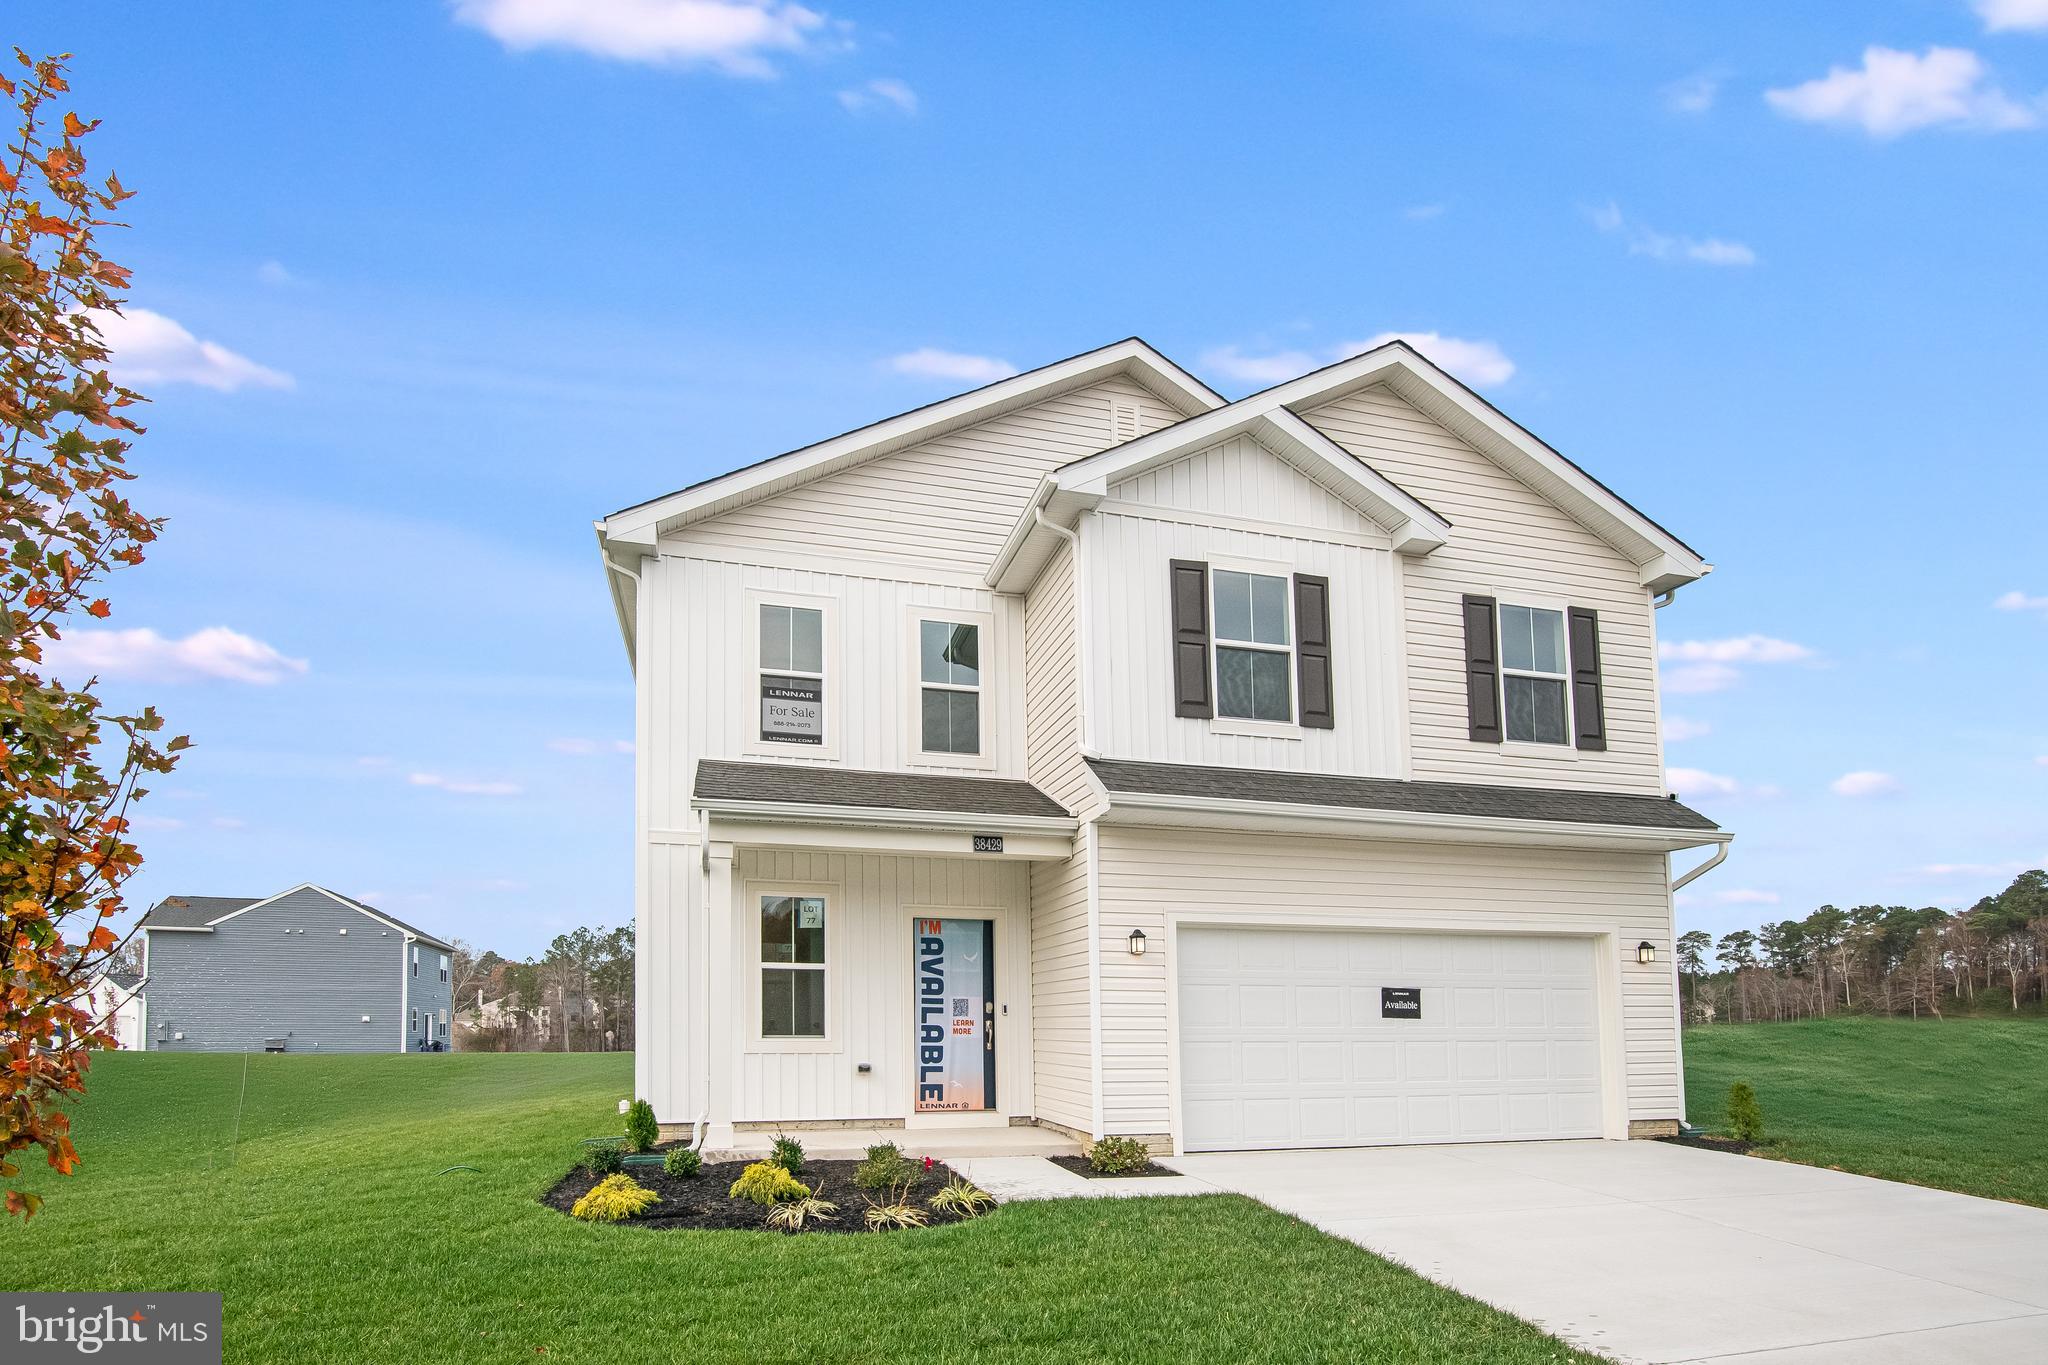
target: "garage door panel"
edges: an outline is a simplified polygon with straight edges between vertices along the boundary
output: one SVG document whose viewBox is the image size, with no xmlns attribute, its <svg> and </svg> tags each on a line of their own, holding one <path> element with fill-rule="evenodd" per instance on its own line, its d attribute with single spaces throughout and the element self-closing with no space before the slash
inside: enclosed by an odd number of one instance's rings
<svg viewBox="0 0 2048 1365">
<path fill-rule="evenodd" d="M 1181 1116 L 1188 1150 L 1598 1136 L 1602 1115 L 1593 954 L 1590 939 L 1324 930 L 1265 931 L 1195 926 L 1178 935 Z M 1382 991 L 1395 986 L 1420 991 L 1422 1017 L 1382 1017 Z"/>
</svg>

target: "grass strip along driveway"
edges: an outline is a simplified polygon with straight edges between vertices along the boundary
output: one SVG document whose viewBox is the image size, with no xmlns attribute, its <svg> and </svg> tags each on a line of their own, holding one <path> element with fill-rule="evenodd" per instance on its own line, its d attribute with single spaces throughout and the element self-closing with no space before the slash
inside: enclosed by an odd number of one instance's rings
<svg viewBox="0 0 2048 1365">
<path fill-rule="evenodd" d="M 1739 1079 L 1753 1085 L 1764 1109 L 1768 1155 L 1869 1175 L 2048 1208 L 2048 1023 L 2038 1015 L 2005 1020 L 1980 1017 L 1914 1020 L 1855 1016 L 1825 1020 L 1690 1028 L 1684 1040 L 1689 1115 L 1695 1124 L 1725 1134 L 1727 1091 Z"/>
<path fill-rule="evenodd" d="M 631 1087 L 629 1056 L 256 1056 L 245 1059 L 239 1055 L 122 1054 L 96 1059 L 74 1130 L 87 1167 L 77 1179 L 42 1178 L 47 1211 L 0 1234 L 0 1286 L 13 1290 L 223 1290 L 227 1361 L 577 1362 L 890 1360 L 1592 1362 L 1525 1323 L 1439 1287 L 1369 1253 L 1239 1197 L 1075 1201 L 1006 1205 L 979 1222 L 888 1235 L 843 1237 L 643 1230 L 582 1225 L 538 1204 L 537 1195 L 568 1168 L 577 1138 L 619 1132 L 616 1103 Z"/>
</svg>

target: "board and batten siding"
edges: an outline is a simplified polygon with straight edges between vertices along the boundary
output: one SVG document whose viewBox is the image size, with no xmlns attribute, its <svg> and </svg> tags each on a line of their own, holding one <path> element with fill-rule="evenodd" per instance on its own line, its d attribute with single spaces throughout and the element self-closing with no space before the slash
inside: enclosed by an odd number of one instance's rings
<svg viewBox="0 0 2048 1365">
<path fill-rule="evenodd" d="M 1374 927 L 1485 932 L 1503 923 L 1538 927 L 1545 933 L 1612 933 L 1629 948 L 1646 939 L 1659 951 L 1658 965 L 1641 967 L 1625 954 L 1618 986 L 1627 1119 L 1669 1119 L 1682 1113 L 1675 1009 L 1670 968 L 1672 918 L 1664 855 L 1496 845 L 1402 842 L 1098 826 L 1104 1128 L 1109 1134 L 1160 1135 L 1170 1131 L 1168 981 L 1174 968 L 1166 931 L 1168 914 L 1208 914 L 1237 923 L 1340 927 L 1366 920 Z M 1134 929 L 1144 929 L 1151 949 L 1141 958 L 1123 951 L 1123 940 Z"/>
<path fill-rule="evenodd" d="M 1427 557 L 1403 561 L 1412 775 L 1416 778 L 1658 793 L 1665 790 L 1659 736 L 1654 611 L 1635 564 L 1544 497 L 1382 386 L 1374 386 L 1303 414 L 1307 420 L 1451 522 L 1450 542 Z M 1520 746 L 1472 742 L 1469 736 L 1461 596 L 1471 592 L 1513 603 L 1519 591 L 1542 603 L 1561 602 L 1596 609 L 1599 622 L 1608 747 L 1603 753 L 1558 746 Z"/>
<path fill-rule="evenodd" d="M 317 890 L 305 888 L 225 920 L 208 933 L 168 930 L 147 932 L 147 1049 L 169 1051 L 262 1051 L 268 1038 L 286 1038 L 289 1052 L 399 1052 L 411 1043 L 401 999 L 407 945 L 402 932 L 343 905 Z"/>
<path fill-rule="evenodd" d="M 1256 520 L 1304 530 L 1343 532 L 1384 544 L 1383 531 L 1352 505 L 1291 467 L 1254 438 L 1241 435 L 1112 485 L 1107 492 L 1111 501 L 1167 508 L 1177 513 L 1205 514 L 1227 520 Z"/>
</svg>

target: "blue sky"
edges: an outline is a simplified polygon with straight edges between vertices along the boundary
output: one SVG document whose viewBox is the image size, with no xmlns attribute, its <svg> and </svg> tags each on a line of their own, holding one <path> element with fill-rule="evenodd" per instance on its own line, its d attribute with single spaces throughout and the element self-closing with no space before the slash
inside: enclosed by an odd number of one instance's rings
<svg viewBox="0 0 2048 1365">
<path fill-rule="evenodd" d="M 123 361 L 153 399 L 137 501 L 174 520 L 156 555 L 114 582 L 116 634 L 74 640 L 121 703 L 153 699 L 198 746 L 147 803 L 138 905 L 170 892 L 257 895 L 313 879 L 505 953 L 532 953 L 563 928 L 630 918 L 630 681 L 592 546 L 591 518 L 700 477 L 1135 332 L 1236 395 L 1390 331 L 1414 334 L 1516 417 L 1699 547 L 1719 568 L 1663 613 L 1674 785 L 1740 834 L 1731 859 L 1686 895 L 1680 922 L 1718 932 L 1832 901 L 1959 904 L 2048 859 L 2048 587 L 2043 235 L 2048 206 L 2048 0 L 1805 6 L 1466 3 L 1278 4 L 1247 7 L 865 5 L 841 9 L 719 0 L 506 0 L 360 5 L 20 1 L 9 37 L 33 51 L 73 50 L 77 107 L 107 120 L 90 150 L 141 192 L 115 254 L 137 272 Z"/>
</svg>

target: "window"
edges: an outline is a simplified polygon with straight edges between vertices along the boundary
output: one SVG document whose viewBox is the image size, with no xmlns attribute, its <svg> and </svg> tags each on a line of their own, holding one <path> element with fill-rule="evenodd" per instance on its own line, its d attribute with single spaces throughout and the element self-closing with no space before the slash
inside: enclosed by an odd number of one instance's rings
<svg viewBox="0 0 2048 1365">
<path fill-rule="evenodd" d="M 439 980 L 443 983 L 447 983 L 450 979 L 450 958 L 448 954 L 441 954 L 439 961 Z"/>
<path fill-rule="evenodd" d="M 760 896 L 760 955 L 761 1037 L 822 1039 L 825 1035 L 825 962 L 826 898 L 819 896 L 768 894 Z"/>
<path fill-rule="evenodd" d="M 1570 743 L 1568 661 L 1563 610 L 1510 605 L 1503 602 L 1499 607 L 1504 725 L 1504 735 L 1508 741 L 1563 745 Z"/>
<path fill-rule="evenodd" d="M 412 977 L 417 978 L 419 971 L 419 948 L 416 946 L 411 949 L 411 973 Z"/>
<path fill-rule="evenodd" d="M 1287 724 L 1293 722 L 1293 657 L 1290 643 L 1288 578 L 1217 568 L 1213 573 L 1217 716 Z"/>
<path fill-rule="evenodd" d="M 976 755 L 981 752 L 980 727 L 981 686 L 979 625 L 927 619 L 919 621 L 921 748 L 928 753 Z"/>
<path fill-rule="evenodd" d="M 822 609 L 763 603 L 759 607 L 760 741 L 820 746 L 825 742 L 823 690 L 824 676 L 824 634 Z"/>
<path fill-rule="evenodd" d="M 440 1026 L 444 1031 L 448 1028 L 449 1022 L 449 1011 L 444 1008 L 439 1011 L 439 1022 Z"/>
<path fill-rule="evenodd" d="M 419 1011 L 417 1007 L 413 1007 L 410 1011 L 410 1032 L 418 1032 L 419 1028 Z"/>
</svg>

